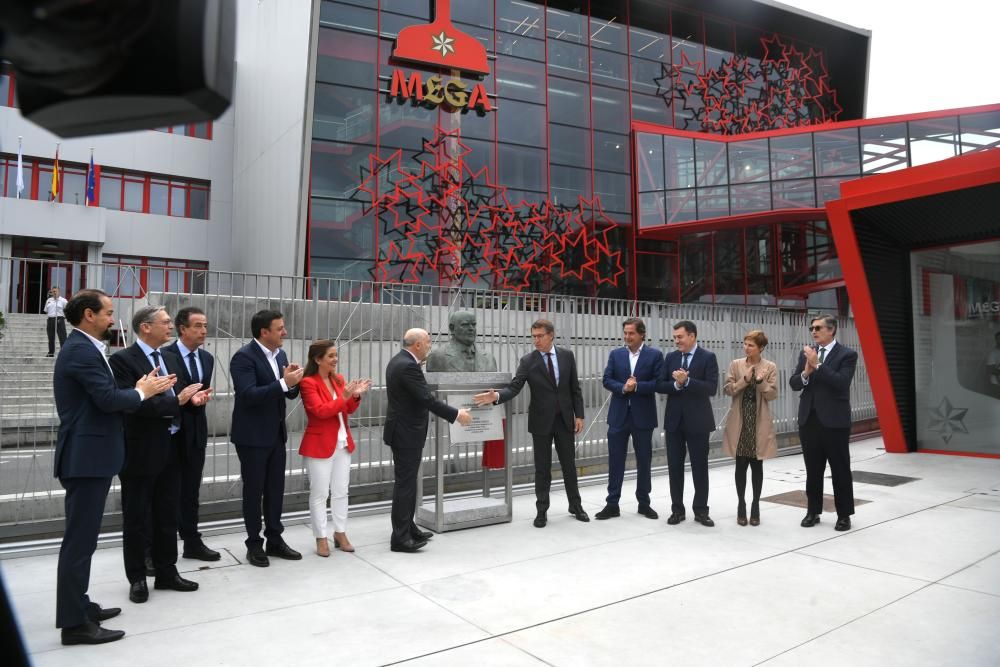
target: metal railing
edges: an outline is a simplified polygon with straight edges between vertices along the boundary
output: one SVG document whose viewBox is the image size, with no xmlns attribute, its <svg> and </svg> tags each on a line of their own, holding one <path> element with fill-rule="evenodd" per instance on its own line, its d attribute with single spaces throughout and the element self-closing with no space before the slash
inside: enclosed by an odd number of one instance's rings
<svg viewBox="0 0 1000 667">
<path fill-rule="evenodd" d="M 291 361 L 304 364 L 308 344 L 317 337 L 338 340 L 340 372 L 348 378 L 371 377 L 375 386 L 349 421 L 358 447 L 352 461 L 351 503 L 387 500 L 393 475 L 389 449 L 380 442 L 385 407 L 383 371 L 390 357 L 398 352 L 401 334 L 410 327 L 425 327 L 438 345 L 448 340 L 448 318 L 456 309 L 471 310 L 478 319 L 477 343 L 493 353 L 500 371 L 513 373 L 521 356 L 531 350 L 530 324 L 542 316 L 555 322 L 557 344 L 572 349 L 578 360 L 587 418 L 584 433 L 577 441 L 578 464 L 584 471 L 601 472 L 606 462 L 606 416 L 609 394 L 601 384 L 609 352 L 621 344 L 622 320 L 633 315 L 645 319 L 649 345 L 672 350 L 672 323 L 685 318 L 698 323 L 698 343 L 717 354 L 722 375 L 731 359 L 742 356 L 742 337 L 749 329 L 762 328 L 771 340 L 764 355 L 779 364 L 781 393 L 772 406 L 777 433 L 795 445 L 797 399 L 786 383 L 802 344 L 809 341 L 806 314 L 751 307 L 675 304 L 286 276 L 246 274 L 187 269 L 59 262 L 63 294 L 88 286 L 103 287 L 114 299 L 116 321 L 128 324 L 135 309 L 148 303 L 163 304 L 172 315 L 187 305 L 206 311 L 210 333 L 205 348 L 215 356 L 214 399 L 207 407 L 210 433 L 201 495 L 203 520 L 239 517 L 240 480 L 238 459 L 228 438 L 233 400 L 228 365 L 233 354 L 249 340 L 249 321 L 254 312 L 267 307 L 283 312 L 289 335 L 283 346 Z M 8 320 L 0 348 L 0 542 L 59 532 L 63 515 L 62 488 L 53 477 L 52 458 L 58 424 L 52 394 L 52 360 L 45 357 L 45 317 L 38 313 L 50 283 L 25 277 L 51 275 L 54 262 L 0 257 L 0 309 Z M 305 419 L 300 401 L 288 401 L 289 438 L 285 509 L 305 509 L 307 480 L 297 449 Z M 516 480 L 530 480 L 533 469 L 526 415 L 530 389 L 513 401 L 510 431 Z M 479 445 L 449 447 L 448 490 L 471 488 L 481 477 Z M 863 362 L 852 386 L 854 421 L 875 419 L 874 404 Z M 120 511 L 118 484 L 113 485 L 105 527 L 116 527 Z M 841 320 L 839 341 L 859 349 L 854 321 Z M 720 426 L 730 403 L 721 388 L 712 403 Z M 654 455 L 663 458 L 662 431 L 654 432 Z M 719 456 L 720 430 L 712 436 L 713 455 Z M 658 397 L 661 416 L 666 399 Z"/>
</svg>

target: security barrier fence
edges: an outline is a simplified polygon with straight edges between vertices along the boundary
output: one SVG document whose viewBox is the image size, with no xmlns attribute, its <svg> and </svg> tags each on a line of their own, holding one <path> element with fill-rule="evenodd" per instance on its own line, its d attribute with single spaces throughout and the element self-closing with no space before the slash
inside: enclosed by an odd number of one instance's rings
<svg viewBox="0 0 1000 667">
<path fill-rule="evenodd" d="M 795 419 L 798 399 L 786 383 L 802 345 L 809 342 L 808 314 L 756 307 L 659 303 L 545 294 L 487 291 L 470 288 L 378 283 L 328 278 L 246 274 L 156 266 L 75 263 L 0 257 L 0 311 L 4 316 L 0 357 L 0 543 L 58 535 L 63 527 L 63 490 L 53 475 L 53 454 L 58 425 L 52 390 L 54 360 L 46 357 L 46 316 L 40 313 L 50 286 L 59 286 L 64 295 L 89 286 L 103 288 L 115 301 L 115 347 L 132 343 L 129 325 L 134 310 L 148 304 L 164 305 L 172 317 L 181 307 L 197 306 L 207 313 L 210 334 L 205 347 L 215 357 L 214 398 L 208 405 L 210 435 L 201 494 L 203 523 L 239 518 L 241 485 L 237 455 L 228 437 L 233 401 L 228 365 L 232 355 L 250 339 L 249 324 L 252 314 L 264 308 L 282 311 L 289 335 L 283 346 L 290 360 L 304 365 L 309 342 L 322 337 L 338 341 L 339 371 L 347 378 L 372 378 L 374 386 L 349 421 L 357 446 L 352 462 L 351 502 L 354 507 L 390 499 L 392 477 L 391 452 L 380 440 L 385 408 L 384 367 L 398 350 L 403 332 L 413 326 L 428 329 L 435 344 L 447 342 L 449 315 L 458 310 L 472 311 L 477 319 L 477 344 L 493 354 L 501 372 L 513 373 L 521 356 L 532 350 L 529 325 L 540 317 L 554 322 L 557 342 L 576 354 L 586 411 L 585 432 L 577 438 L 577 461 L 583 475 L 606 472 L 606 418 L 609 393 L 601 383 L 610 350 L 621 345 L 622 321 L 631 316 L 641 317 L 647 325 L 647 343 L 663 350 L 672 350 L 672 324 L 686 318 L 698 325 L 698 343 L 718 354 L 721 377 L 731 359 L 742 356 L 742 338 L 750 329 L 763 329 L 771 341 L 764 355 L 777 363 L 780 373 L 779 396 L 772 406 L 779 443 L 793 451 L 798 447 Z M 305 419 L 299 399 L 287 402 L 289 431 L 285 510 L 305 510 L 309 485 L 298 448 Z M 513 401 L 509 431 L 516 482 L 530 482 L 533 473 L 531 443 L 526 424 L 530 388 Z M 480 444 L 447 446 L 446 492 L 476 489 L 482 481 Z M 875 407 L 863 361 L 851 386 L 854 422 L 875 420 Z M 120 491 L 116 479 L 106 507 L 105 531 L 120 526 Z M 859 350 L 858 334 L 852 320 L 841 318 L 838 340 Z M 721 387 L 712 404 L 720 427 L 731 402 L 722 394 Z M 665 463 L 663 433 L 654 431 L 654 466 Z M 424 448 L 424 476 L 432 475 L 434 448 Z M 711 438 L 713 459 L 720 457 L 721 429 Z M 666 397 L 658 396 L 661 420 Z"/>
</svg>

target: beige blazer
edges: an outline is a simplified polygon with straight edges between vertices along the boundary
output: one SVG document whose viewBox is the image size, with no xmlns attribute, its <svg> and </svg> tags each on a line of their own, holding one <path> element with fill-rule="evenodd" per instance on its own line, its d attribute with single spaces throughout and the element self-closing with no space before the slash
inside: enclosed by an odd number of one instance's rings
<svg viewBox="0 0 1000 667">
<path fill-rule="evenodd" d="M 758 365 L 757 378 L 763 377 L 763 381 L 756 386 L 757 398 L 756 445 L 758 459 L 772 458 L 777 452 L 776 437 L 769 403 L 777 397 L 778 392 L 777 387 L 778 375 L 775 363 L 762 358 Z M 734 397 L 724 428 L 723 437 L 723 450 L 725 454 L 735 457 L 742 424 L 741 403 L 742 392 L 749 387 L 746 379 L 749 375 L 751 366 L 745 357 L 731 361 L 727 372 L 723 389 L 725 394 Z"/>
</svg>

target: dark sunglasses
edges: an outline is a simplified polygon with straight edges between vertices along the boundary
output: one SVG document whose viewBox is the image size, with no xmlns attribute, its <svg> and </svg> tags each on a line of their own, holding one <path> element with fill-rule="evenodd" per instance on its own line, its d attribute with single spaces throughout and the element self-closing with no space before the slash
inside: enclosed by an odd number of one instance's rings
<svg viewBox="0 0 1000 667">
<path fill-rule="evenodd" d="M 817 325 L 815 326 L 810 326 L 809 329 L 812 332 L 820 331 L 821 330 L 828 327 L 826 327 L 822 325 Z"/>
</svg>

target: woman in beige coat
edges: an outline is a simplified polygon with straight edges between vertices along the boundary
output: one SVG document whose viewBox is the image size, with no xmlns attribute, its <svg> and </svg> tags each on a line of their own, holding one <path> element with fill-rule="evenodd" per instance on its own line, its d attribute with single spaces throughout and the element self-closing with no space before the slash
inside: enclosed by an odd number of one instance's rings
<svg viewBox="0 0 1000 667">
<path fill-rule="evenodd" d="M 749 524 L 755 526 L 760 524 L 759 505 L 763 479 L 763 459 L 774 457 L 777 451 L 776 440 L 769 403 L 777 397 L 777 369 L 774 363 L 762 358 L 762 352 L 769 342 L 766 336 L 761 330 L 754 330 L 747 333 L 743 341 L 745 357 L 733 360 L 729 366 L 724 385 L 725 394 L 734 397 L 724 429 L 723 451 L 736 459 L 735 477 L 739 501 L 737 521 L 740 526 L 747 525 L 745 497 L 747 467 L 751 468 L 753 495 Z"/>
</svg>

